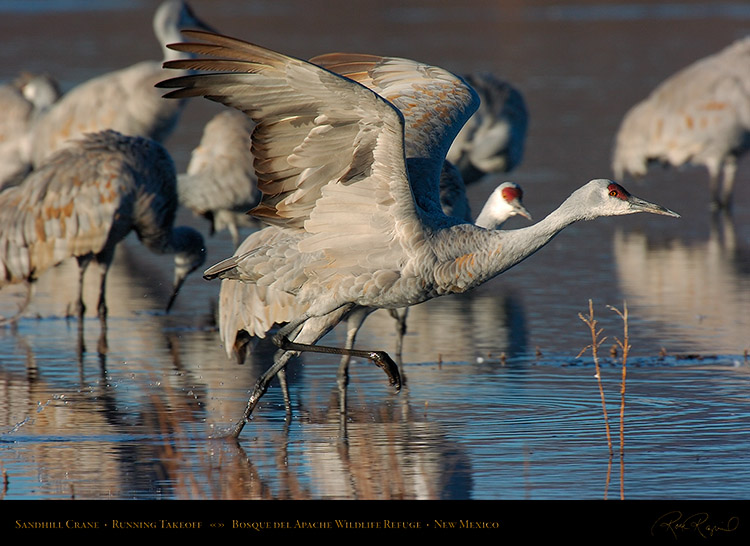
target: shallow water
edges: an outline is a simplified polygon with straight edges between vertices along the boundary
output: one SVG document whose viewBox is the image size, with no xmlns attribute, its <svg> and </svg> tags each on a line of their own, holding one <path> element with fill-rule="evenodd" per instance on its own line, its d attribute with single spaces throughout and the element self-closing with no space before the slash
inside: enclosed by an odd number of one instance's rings
<svg viewBox="0 0 750 546">
<path fill-rule="evenodd" d="M 640 215 L 573 225 L 535 256 L 470 294 L 443 298 L 411 308 L 403 358 L 407 387 L 394 395 L 381 371 L 364 361 L 354 364 L 346 419 L 339 418 L 335 377 L 337 359 L 305 355 L 290 366 L 293 417 L 287 421 L 280 390 L 275 382 L 236 445 L 220 438 L 243 410 L 249 388 L 274 354 L 265 343 L 242 367 L 226 359 L 214 321 L 218 285 L 195 277 L 187 282 L 170 316 L 163 313 L 171 281 L 171 258 L 150 255 L 132 239 L 120 247 L 109 281 L 110 318 L 105 336 L 93 315 L 80 327 L 64 315 L 76 274 L 73 264 L 65 264 L 40 278 L 30 310 L 15 326 L 0 330 L 0 467 L 6 478 L 3 499 L 664 499 L 746 499 L 750 480 L 750 365 L 744 356 L 750 345 L 750 209 L 749 164 L 741 164 L 733 216 L 715 218 L 708 212 L 706 174 L 700 169 L 651 172 L 645 182 L 623 181 L 632 192 L 682 213 L 682 219 Z M 525 160 L 510 177 L 524 186 L 526 206 L 538 220 L 590 178 L 611 176 L 608 155 L 622 114 L 667 75 L 749 32 L 750 12 L 745 4 L 696 2 L 636 5 L 606 2 L 560 6 L 544 2 L 431 2 L 327 3 L 328 9 L 307 10 L 300 24 L 304 1 L 193 1 L 196 12 L 221 31 L 305 58 L 331 50 L 363 51 L 417 58 L 460 72 L 489 68 L 513 82 L 524 92 L 532 117 Z M 24 2 L 1 2 L 0 78 L 7 80 L 23 69 L 49 71 L 67 87 L 101 72 L 159 55 L 149 28 L 155 2 L 115 3 L 106 11 L 73 0 L 39 3 L 34 11 Z M 188 105 L 178 131 L 166 144 L 182 169 L 206 122 L 219 108 L 197 99 Z M 601 373 L 615 457 L 610 459 L 601 402 L 590 353 L 576 357 L 592 338 L 577 314 L 587 312 L 590 298 L 604 336 Z M 623 321 L 607 305 L 623 310 L 627 304 L 630 350 L 627 366 L 623 459 L 619 455 L 621 362 L 609 350 L 623 335 Z M 393 350 L 394 321 L 384 312 L 372 314 L 358 340 L 362 347 Z M 233 253 L 228 235 L 209 238 L 209 264 Z M 469 189 L 476 211 L 499 180 L 490 178 Z M 21 299 L 17 291 L 3 289 L 0 306 L 5 314 Z M 206 225 L 184 212 L 180 219 L 206 231 Z M 325 342 L 341 343 L 342 332 L 333 331 Z M 525 221 L 513 218 L 508 227 L 521 227 Z"/>
</svg>

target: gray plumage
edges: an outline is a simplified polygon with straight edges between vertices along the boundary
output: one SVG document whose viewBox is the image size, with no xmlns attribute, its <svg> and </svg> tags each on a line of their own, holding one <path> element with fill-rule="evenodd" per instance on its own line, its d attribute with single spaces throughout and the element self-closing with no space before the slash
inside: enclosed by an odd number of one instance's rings
<svg viewBox="0 0 750 546">
<path fill-rule="evenodd" d="M 260 197 L 253 165 L 251 145 L 252 120 L 239 111 L 226 109 L 215 116 L 206 124 L 199 146 L 193 150 L 186 172 L 178 176 L 178 192 L 180 203 L 198 215 L 206 218 L 211 223 L 211 234 L 224 229 L 229 229 L 235 248 L 239 242 L 239 228 L 259 224 L 247 212 L 259 203 Z"/>
<path fill-rule="evenodd" d="M 447 159 L 459 169 L 466 184 L 474 183 L 486 175 L 510 172 L 520 164 L 523 157 L 529 120 L 529 116 L 526 104 L 520 91 L 509 83 L 488 72 L 479 72 L 463 76 L 466 82 L 475 89 L 481 100 L 479 107 L 458 133 L 447 154 Z"/>
<path fill-rule="evenodd" d="M 81 269 L 77 304 L 79 317 L 83 315 L 82 285 L 84 271 L 92 260 L 100 266 L 101 279 L 98 315 L 103 318 L 106 314 L 106 274 L 113 258 L 116 245 L 134 230 L 142 244 L 155 253 L 171 253 L 175 255 L 175 281 L 169 309 L 186 276 L 205 262 L 205 251 L 201 234 L 189 227 L 173 227 L 177 207 L 176 178 L 173 161 L 162 146 L 151 140 L 121 135 L 113 131 L 105 131 L 72 141 L 64 148 L 52 155 L 21 183 L 0 193 L 0 286 L 22 282 L 31 283 L 47 270 L 67 259 L 76 257 Z"/>
<path fill-rule="evenodd" d="M 614 144 L 612 167 L 617 178 L 627 175 L 644 176 L 652 162 L 678 167 L 689 164 L 704 166 L 709 172 L 711 205 L 716 208 L 730 207 L 738 158 L 750 149 L 750 36 L 732 44 L 720 52 L 700 60 L 678 72 L 661 83 L 648 97 L 631 108 L 622 120 Z"/>
<path fill-rule="evenodd" d="M 415 63 L 421 81 L 405 84 L 393 103 L 365 87 L 310 63 L 231 38 L 202 32 L 187 33 L 196 43 L 177 44 L 173 47 L 205 57 L 165 63 L 168 68 L 216 71 L 171 79 L 158 85 L 176 89 L 165 96 L 175 98 L 203 96 L 243 111 L 257 123 L 253 136 L 256 173 L 263 197 L 255 212 L 270 225 L 248 237 L 248 252 L 240 252 L 204 271 L 205 278 L 233 279 L 285 293 L 303 313 L 290 319 L 272 338 L 280 349 L 272 365 L 258 380 L 234 435 L 238 435 L 270 382 L 296 352 L 309 351 L 344 354 L 342 349 L 315 345 L 317 341 L 351 311 L 360 308 L 400 308 L 443 295 L 464 292 L 487 281 L 530 256 L 572 222 L 606 216 L 646 212 L 678 216 L 667 209 L 632 196 L 611 180 L 593 180 L 572 194 L 557 210 L 535 225 L 518 230 L 488 230 L 445 215 L 439 207 L 438 183 L 446 152 L 455 135 L 477 106 L 477 94 L 461 80 L 441 69 Z M 370 358 L 388 373 L 394 386 L 401 385 L 397 365 L 384 351 L 351 351 L 347 355 Z M 424 115 L 410 127 L 405 127 L 403 110 L 424 108 Z M 410 140 L 404 129 L 417 129 L 418 140 Z M 406 145 L 417 154 L 407 158 Z"/>
<path fill-rule="evenodd" d="M 127 135 L 145 137 L 161 142 L 170 134 L 176 124 L 183 106 L 180 101 L 164 101 L 154 86 L 163 76 L 162 61 L 142 61 L 131 66 L 93 78 L 71 89 L 33 126 L 31 139 L 33 143 L 29 160 L 33 167 L 37 166 L 51 153 L 57 150 L 69 140 L 87 133 L 111 129 Z M 182 40 L 180 30 L 184 28 L 208 28 L 193 13 L 187 3 L 181 0 L 167 0 L 161 4 L 155 13 L 153 23 L 156 36 L 164 52 L 164 60 L 176 58 L 176 54 L 165 46 L 170 43 Z"/>
<path fill-rule="evenodd" d="M 440 182 L 440 195 L 443 211 L 446 215 L 457 217 L 486 229 L 501 229 L 505 222 L 513 216 L 520 215 L 531 221 L 532 217 L 522 202 L 523 193 L 520 186 L 512 182 L 504 182 L 493 190 L 476 219 L 472 219 L 464 186 L 459 173 L 457 177 L 450 168 L 444 167 Z M 390 314 L 396 321 L 396 354 L 400 360 L 403 350 L 403 339 L 406 333 L 406 324 L 408 313 L 408 307 L 400 309 L 391 309 Z M 347 337 L 345 347 L 350 348 L 354 346 L 355 339 L 368 313 L 362 314 L 354 312 L 348 318 Z M 339 372 L 339 380 L 342 386 L 346 386 L 348 371 L 348 358 L 344 356 Z"/>
<path fill-rule="evenodd" d="M 0 189 L 18 184 L 29 171 L 31 167 L 29 162 L 31 142 L 29 133 L 33 125 L 59 98 L 61 94 L 57 81 L 49 75 L 24 72 L 12 81 L 0 86 L 0 108 L 3 112 L 0 116 Z"/>
</svg>

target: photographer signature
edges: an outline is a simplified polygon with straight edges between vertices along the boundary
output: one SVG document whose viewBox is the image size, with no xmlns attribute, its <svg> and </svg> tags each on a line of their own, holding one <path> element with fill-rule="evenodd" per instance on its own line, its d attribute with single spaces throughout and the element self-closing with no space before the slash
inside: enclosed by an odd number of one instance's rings
<svg viewBox="0 0 750 546">
<path fill-rule="evenodd" d="M 658 518 L 651 527 L 651 533 L 653 537 L 659 532 L 671 533 L 676 538 L 685 533 L 694 533 L 703 538 L 709 538 L 720 533 L 729 533 L 737 530 L 739 526 L 739 518 L 735 516 L 730 517 L 726 522 L 715 523 L 711 522 L 709 514 L 704 512 L 697 512 L 685 517 L 681 511 L 673 511 L 665 514 Z"/>
</svg>

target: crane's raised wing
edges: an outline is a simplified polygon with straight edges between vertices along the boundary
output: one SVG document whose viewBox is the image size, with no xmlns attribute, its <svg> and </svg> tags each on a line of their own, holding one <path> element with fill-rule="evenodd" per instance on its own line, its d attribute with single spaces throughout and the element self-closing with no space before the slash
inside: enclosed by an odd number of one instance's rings
<svg viewBox="0 0 750 546">
<path fill-rule="evenodd" d="M 396 106 L 405 117 L 405 144 L 407 158 L 418 157 L 434 159 L 440 167 L 451 144 L 463 125 L 478 108 L 479 99 L 475 91 L 461 78 L 441 68 L 402 58 L 350 53 L 330 53 L 311 58 L 310 62 L 353 80 L 367 87 Z"/>
<path fill-rule="evenodd" d="M 263 194 L 261 204 L 252 212 L 271 224 L 304 231 L 309 235 L 299 245 L 298 251 L 318 254 L 329 275 L 348 267 L 350 273 L 394 268 L 399 249 L 420 241 L 424 234 L 406 171 L 404 150 L 403 117 L 397 108 L 364 86 L 305 61 L 294 58 L 236 39 L 204 32 L 186 31 L 187 35 L 203 42 L 174 44 L 170 47 L 203 56 L 196 59 L 166 62 L 165 67 L 216 72 L 179 77 L 159 83 L 159 87 L 178 88 L 165 96 L 171 98 L 202 96 L 243 111 L 257 123 L 252 137 L 258 186 Z"/>
<path fill-rule="evenodd" d="M 405 172 L 403 153 L 403 120 L 395 108 L 367 89 L 309 63 L 236 39 L 204 32 L 186 31 L 188 37 L 201 39 L 205 43 L 179 43 L 169 47 L 208 57 L 166 62 L 165 67 L 216 72 L 181 77 L 161 82 L 158 86 L 179 88 L 164 96 L 171 98 L 202 96 L 241 110 L 257 123 L 253 136 L 253 151 L 259 188 L 264 194 L 261 203 L 253 212 L 270 223 L 300 228 L 310 219 L 324 188 L 335 185 L 351 189 L 347 195 L 370 191 L 368 203 L 372 208 L 374 197 L 389 209 L 394 208 L 405 216 L 414 215 L 414 206 Z"/>
</svg>

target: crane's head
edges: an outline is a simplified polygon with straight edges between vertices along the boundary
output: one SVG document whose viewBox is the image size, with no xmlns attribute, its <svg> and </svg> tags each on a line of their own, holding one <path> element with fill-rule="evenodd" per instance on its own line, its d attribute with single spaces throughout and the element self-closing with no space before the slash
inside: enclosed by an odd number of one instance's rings
<svg viewBox="0 0 750 546">
<path fill-rule="evenodd" d="M 506 220 L 513 216 L 519 215 L 532 221 L 532 216 L 525 207 L 522 202 L 523 196 L 523 191 L 516 183 L 510 182 L 504 182 L 495 189 L 488 199 L 478 218 L 477 216 L 476 224 L 487 229 L 499 229 Z"/>
<path fill-rule="evenodd" d="M 179 31 L 186 29 L 196 29 L 215 32 L 210 26 L 196 16 L 189 4 L 184 0 L 165 0 L 157 9 L 154 15 L 153 22 L 153 28 L 156 36 L 164 51 L 166 59 L 174 58 L 176 54 L 175 52 L 166 48 L 167 44 L 183 41 L 183 37 Z"/>
<path fill-rule="evenodd" d="M 679 214 L 660 205 L 642 199 L 631 194 L 619 184 L 609 179 L 594 179 L 575 192 L 571 197 L 575 197 L 572 201 L 579 207 L 583 207 L 581 213 L 584 219 L 591 219 L 602 216 L 616 216 L 644 212 L 675 217 L 679 217 Z"/>
<path fill-rule="evenodd" d="M 523 195 L 523 191 L 516 183 L 510 182 L 504 182 L 492 193 L 496 193 L 501 199 L 504 207 L 509 209 L 509 216 L 520 215 L 532 221 L 531 215 L 522 203 Z"/>
<path fill-rule="evenodd" d="M 206 251 L 202 235 L 196 230 L 189 227 L 184 226 L 173 229 L 173 246 L 175 253 L 175 270 L 173 291 L 166 308 L 166 312 L 169 312 L 174 302 L 181 287 L 188 275 L 203 265 L 206 259 Z"/>
</svg>

